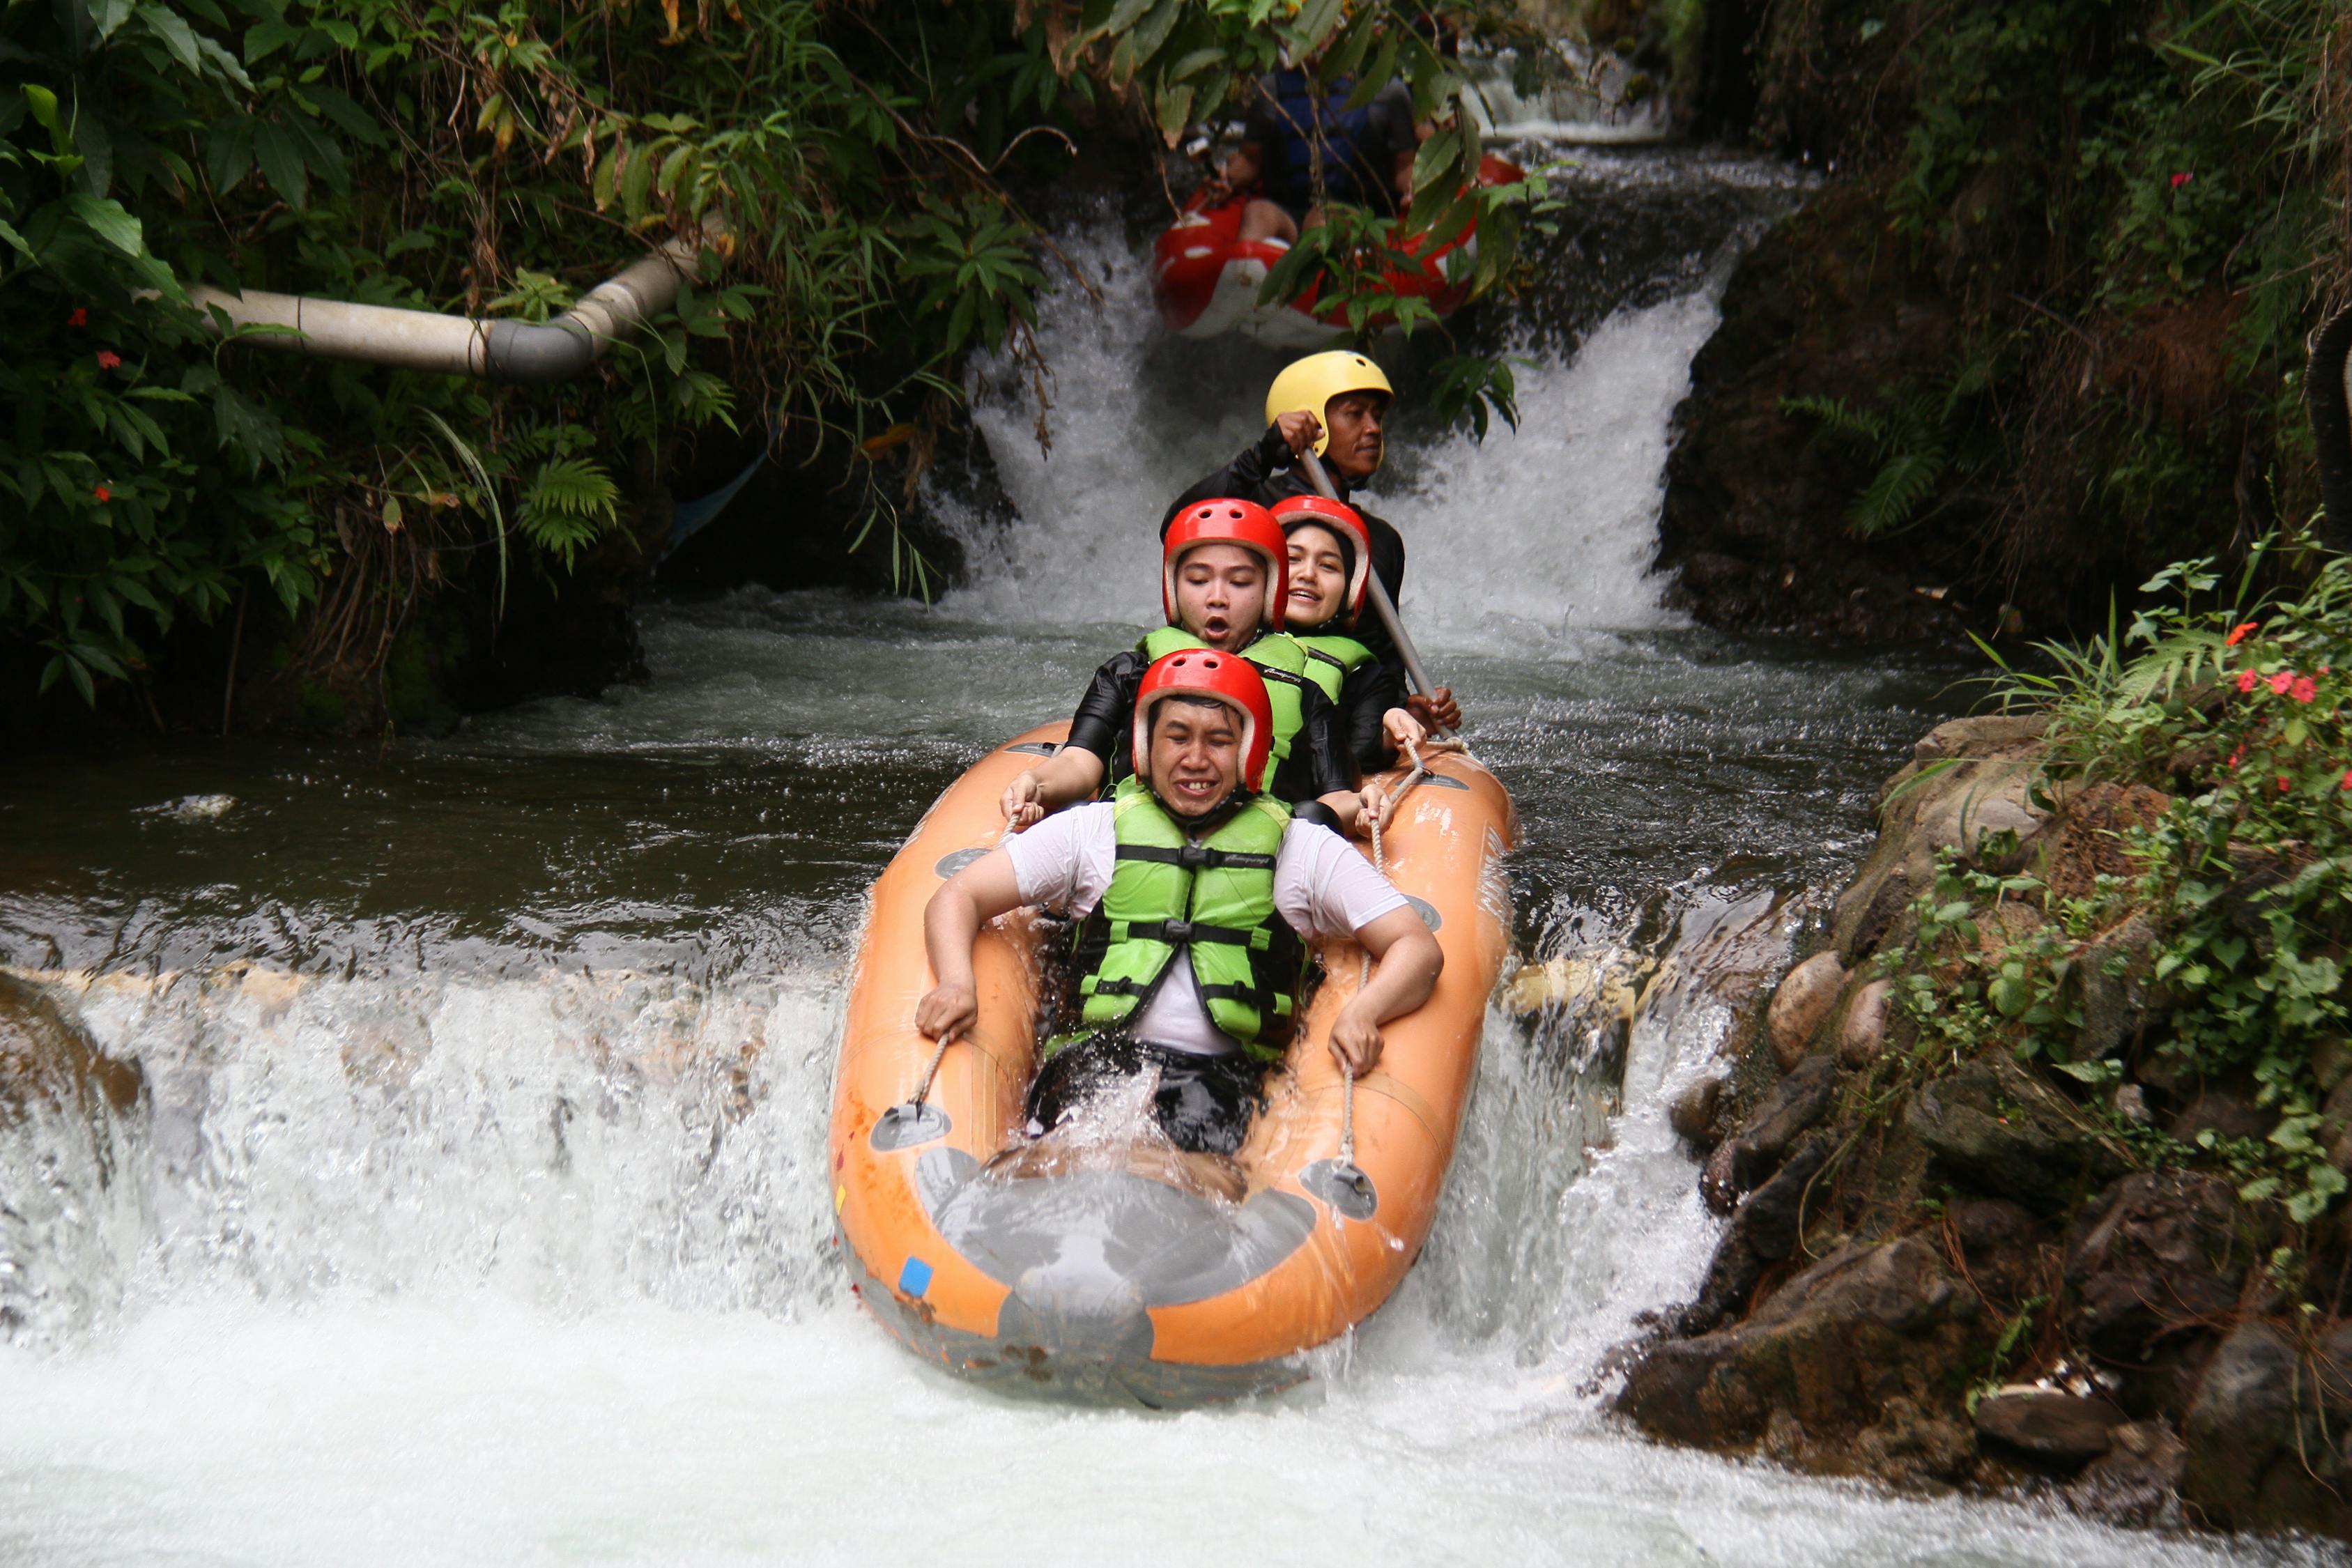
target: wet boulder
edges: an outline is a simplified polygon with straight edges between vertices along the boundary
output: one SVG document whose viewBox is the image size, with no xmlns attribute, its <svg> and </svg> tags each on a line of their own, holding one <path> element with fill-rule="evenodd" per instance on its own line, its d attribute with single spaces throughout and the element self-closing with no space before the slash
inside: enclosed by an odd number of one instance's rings
<svg viewBox="0 0 2352 1568">
<path fill-rule="evenodd" d="M 37 1110 L 71 1112 L 87 1118 L 131 1110 L 138 1100 L 143 1081 L 138 1066 L 111 1058 L 98 1047 L 45 990 L 13 976 L 0 974 L 0 1127 L 20 1121 Z"/>
<path fill-rule="evenodd" d="M 2014 1200 L 2040 1212 L 2055 1212 L 2082 1193 L 2094 1191 L 2128 1168 L 2122 1151 L 2093 1127 L 2072 1102 L 2024 1071 L 2004 1055 L 1994 1054 L 1965 1063 L 1955 1073 L 1924 1086 L 1905 1114 L 1904 1128 L 1927 1148 L 1935 1173 L 1985 1194 Z"/>
<path fill-rule="evenodd" d="M 1956 1476 L 1973 1460 L 1973 1438 L 1948 1415 L 1950 1369 L 1965 1352 L 1976 1312 L 1976 1297 L 1950 1274 L 1934 1247 L 1916 1237 L 1882 1244 L 1850 1243 L 1790 1279 L 1738 1326 L 1655 1345 L 1631 1369 L 1615 1407 L 1654 1436 L 1723 1450 L 1748 1449 L 1770 1436 L 1775 1456 L 1816 1469 L 1843 1473 L 1866 1470 L 1897 1479 Z"/>
<path fill-rule="evenodd" d="M 2241 1530 L 2315 1529 L 2340 1536 L 2352 1531 L 2352 1458 L 2345 1451 L 2347 1394 L 2339 1344 L 2304 1345 L 2273 1324 L 2250 1321 L 2228 1335 L 2211 1358 L 2184 1425 L 2185 1458 L 2180 1483 L 2182 1498 L 2214 1526 Z"/>
<path fill-rule="evenodd" d="M 2074 1052 L 2078 1059 L 2095 1059 L 2113 1056 L 2139 1041 L 2147 1025 L 2169 1007 L 2169 999 L 2151 979 L 2159 933 L 2145 914 L 2136 913 L 2119 926 L 2093 941 L 2076 962 L 2074 971 L 2080 986 L 2083 1020 Z"/>
<path fill-rule="evenodd" d="M 1713 1145 L 1716 1119 L 1722 1099 L 1723 1079 L 1712 1075 L 1693 1081 L 1675 1096 L 1669 1108 L 1669 1123 L 1677 1134 L 1696 1148 L 1706 1149 Z"/>
<path fill-rule="evenodd" d="M 2180 1523 L 2179 1488 L 2185 1466 L 2187 1448 L 2168 1421 L 2126 1422 L 2109 1428 L 2107 1451 L 2090 1462 L 2065 1493 L 2070 1503 L 2082 1513 L 2119 1524 L 2169 1527 Z"/>
<path fill-rule="evenodd" d="M 1950 849 L 1966 864 L 1986 865 L 1993 845 L 2009 846 L 2007 855 L 1993 858 L 2006 869 L 2017 846 L 2039 834 L 2051 818 L 2042 791 L 2040 744 L 2047 717 L 1992 715 L 1940 724 L 1918 743 L 1915 761 L 1887 781 L 1879 801 L 1879 837 L 1870 856 L 1835 903 L 1832 929 L 1834 952 L 1851 967 L 1907 924 L 1907 906 L 1933 887 L 1938 854 Z"/>
<path fill-rule="evenodd" d="M 1847 980 L 1847 972 L 1833 951 L 1812 955 L 1791 970 L 1775 992 L 1767 1012 L 1766 1029 L 1774 1053 L 1783 1071 L 1793 1070 L 1806 1054 L 1807 1046 L 1835 1003 Z"/>
<path fill-rule="evenodd" d="M 1680 1325 L 1685 1333 L 1705 1332 L 1739 1313 L 1767 1266 L 1790 1257 L 1801 1238 L 1807 1199 L 1814 1178 L 1827 1163 L 1831 1146 L 1827 1136 L 1817 1133 L 1805 1139 L 1783 1162 L 1774 1175 L 1740 1202 L 1723 1235 L 1696 1299 L 1681 1313 Z"/>
<path fill-rule="evenodd" d="M 2265 1241 L 2227 1180 L 2209 1173 L 2139 1172 L 2116 1181 L 2078 1218 L 2068 1239 L 2063 1273 L 2069 1336 L 2122 1378 L 2121 1403 L 2143 1417 L 2186 1408 L 2221 1324 L 2235 1310 L 2250 1270 L 2261 1258 Z"/>
<path fill-rule="evenodd" d="M 1880 978 L 1857 988 L 1849 1001 L 1838 1031 L 1837 1058 L 1843 1066 L 1858 1069 L 1870 1064 L 1885 1047 L 1892 983 Z"/>
<path fill-rule="evenodd" d="M 2126 1421 L 2126 1414 L 2104 1399 L 2053 1390 L 2029 1387 L 1999 1391 L 1979 1401 L 1973 1418 L 1977 1434 L 2002 1449 L 2060 1469 L 2074 1470 L 2109 1451 L 2113 1429 Z"/>
<path fill-rule="evenodd" d="M 1795 1140 L 1827 1116 L 1835 1097 L 1836 1061 L 1825 1055 L 1808 1058 L 1772 1089 L 1729 1142 L 1729 1179 L 1738 1191 L 1750 1190 L 1769 1177 Z"/>
</svg>

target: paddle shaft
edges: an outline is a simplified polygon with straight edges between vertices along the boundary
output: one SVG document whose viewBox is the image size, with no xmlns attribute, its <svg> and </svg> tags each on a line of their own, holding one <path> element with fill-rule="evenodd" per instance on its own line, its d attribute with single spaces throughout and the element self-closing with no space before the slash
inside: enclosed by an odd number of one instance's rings
<svg viewBox="0 0 2352 1568">
<path fill-rule="evenodd" d="M 1397 649 L 1415 689 L 1426 696 L 1436 689 L 1423 666 L 1416 648 L 1402 623 L 1385 586 L 1376 572 L 1367 569 L 1367 578 L 1371 604 Z M 1338 502 L 1339 496 L 1317 453 L 1310 447 L 1298 455 L 1312 486 L 1325 498 Z"/>
</svg>

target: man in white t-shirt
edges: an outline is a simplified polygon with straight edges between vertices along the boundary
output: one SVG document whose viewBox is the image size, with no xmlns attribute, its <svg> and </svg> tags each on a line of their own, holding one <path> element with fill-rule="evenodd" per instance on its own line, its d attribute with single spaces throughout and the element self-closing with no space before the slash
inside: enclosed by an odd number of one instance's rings
<svg viewBox="0 0 2352 1568">
<path fill-rule="evenodd" d="M 938 984 L 918 1004 L 917 1026 L 928 1037 L 951 1039 L 971 1028 L 979 1012 L 970 955 L 981 924 L 1023 905 L 1045 905 L 1082 921 L 1073 1036 L 1055 1039 L 1029 1099 L 1034 1132 L 1050 1128 L 1108 1079 L 1155 1071 L 1153 1108 L 1160 1128 L 1179 1149 L 1231 1155 L 1242 1146 L 1265 1069 L 1280 1061 L 1295 1022 L 1307 941 L 1351 935 L 1378 961 L 1372 977 L 1333 1023 L 1331 1052 L 1358 1074 L 1371 1068 L 1381 1050 L 1380 1025 L 1420 1006 L 1431 994 L 1444 960 L 1436 940 L 1400 892 L 1328 827 L 1288 819 L 1286 807 L 1248 791 L 1243 781 L 1261 776 L 1273 722 L 1263 680 L 1246 659 L 1208 648 L 1171 653 L 1147 670 L 1137 697 L 1131 748 L 1139 768 L 1112 800 L 1075 807 L 1045 819 L 948 879 L 926 910 L 926 944 Z"/>
</svg>

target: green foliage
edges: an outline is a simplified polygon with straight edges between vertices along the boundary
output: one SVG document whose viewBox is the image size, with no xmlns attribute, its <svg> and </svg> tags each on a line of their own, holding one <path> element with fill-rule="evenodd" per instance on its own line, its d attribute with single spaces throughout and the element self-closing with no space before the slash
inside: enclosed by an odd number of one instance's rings
<svg viewBox="0 0 2352 1568">
<path fill-rule="evenodd" d="M 1815 419 L 1824 433 L 1866 447 L 1877 468 L 1849 511 L 1849 526 L 1861 537 L 1898 532 L 1915 521 L 1952 465 L 1954 447 L 1963 440 L 1971 401 L 1987 388 L 1989 371 L 1981 364 L 1969 366 L 1937 386 L 1894 400 L 1883 410 L 1864 411 L 1853 408 L 1843 399 L 1812 395 L 1781 399 L 1782 412 Z"/>
<path fill-rule="evenodd" d="M 1935 348 L 1916 359 L 1915 386 L 1854 395 L 1871 423 L 1829 423 L 1874 453 L 1874 478 L 1853 511 L 1857 532 L 1881 531 L 1957 503 L 1969 550 L 2008 586 L 2072 551 L 2152 550 L 2151 562 L 2201 547 L 2209 521 L 2238 497 L 2251 531 L 2268 526 L 2259 496 L 2276 489 L 2291 509 L 2309 494 L 2299 383 L 2304 340 L 2322 301 L 2345 282 L 2345 195 L 2352 128 L 2340 82 L 2346 13 L 2335 0 L 1987 0 L 1914 26 L 1864 5 L 1814 6 L 1813 43 L 1783 54 L 1792 72 L 1820 51 L 1854 61 L 1847 89 L 1868 106 L 1837 155 L 1874 180 L 1889 253 L 1952 308 L 1954 331 L 1933 319 Z M 1943 377 L 1965 378 L 1978 366 L 1980 395 L 1935 407 Z M 1866 16 L 1901 44 L 1856 48 L 1853 28 Z M 2251 485 L 2242 465 L 2273 468 Z"/>
<path fill-rule="evenodd" d="M 2152 1044 L 2189 1079 L 2246 1082 L 2280 1120 L 2263 1142 L 2205 1136 L 2190 1150 L 2140 1129 L 2133 1137 L 2151 1157 L 2217 1164 L 2235 1174 L 2250 1202 L 2275 1198 L 2296 1223 L 2316 1218 L 2347 1187 L 2326 1144 L 2352 1131 L 2323 1121 L 2316 1057 L 2352 1026 L 2352 557 L 2313 562 L 2299 588 L 2264 599 L 2252 596 L 2266 550 L 2231 584 L 2205 560 L 2170 567 L 2141 588 L 2155 600 L 2126 627 L 2079 648 L 2053 647 L 2048 669 L 1997 676 L 1998 691 L 2010 704 L 2046 707 L 2052 719 L 2043 766 L 2052 790 L 2104 782 L 2163 789 L 2170 803 L 2152 826 L 2126 835 L 2137 876 L 2100 878 L 2091 896 L 2060 900 L 2033 877 L 1967 869 L 1948 856 L 1932 893 L 1918 903 L 1916 940 L 1882 956 L 1927 1054 L 1962 1058 L 1996 1042 L 2100 1089 L 2121 1079 L 2122 1059 L 2078 1056 L 2084 963 L 2102 962 L 2114 980 L 2136 959 L 2105 939 L 2136 916 L 2153 931 L 2144 979 L 2164 997 L 2163 1035 Z M 2016 845 L 1979 846 L 1984 859 L 2000 862 Z"/>
</svg>

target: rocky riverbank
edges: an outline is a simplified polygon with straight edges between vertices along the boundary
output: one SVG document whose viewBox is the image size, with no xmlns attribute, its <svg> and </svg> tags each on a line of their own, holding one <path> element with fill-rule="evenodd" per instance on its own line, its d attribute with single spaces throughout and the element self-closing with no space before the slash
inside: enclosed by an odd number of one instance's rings
<svg viewBox="0 0 2352 1568">
<path fill-rule="evenodd" d="M 2164 921 L 2157 910 L 2111 903 L 2103 928 L 2084 932 L 2058 1019 L 2077 1039 L 2068 1063 L 2120 1062 L 2113 1075 L 2023 1059 L 1999 1040 L 1970 1055 L 1923 1023 L 1981 1003 L 1922 987 L 1923 922 L 1958 923 L 1989 963 L 2023 948 L 2063 900 L 2121 885 L 2130 830 L 2159 822 L 2171 798 L 2150 785 L 2070 784 L 2046 769 L 2044 718 L 1985 717 L 1939 726 L 1882 792 L 1878 846 L 1840 898 L 1817 951 L 1795 966 L 1727 1044 L 1724 1074 L 1685 1092 L 1675 1126 L 1704 1155 L 1703 1193 L 1729 1220 L 1704 1287 L 1633 1359 L 1617 1408 L 1657 1438 L 1902 1484 L 2048 1490 L 2087 1512 L 2124 1521 L 2352 1535 L 2352 1323 L 2342 1299 L 2352 1256 L 2340 1205 L 2301 1224 L 2221 1156 L 2285 1134 L 2249 1075 L 2191 1073 L 2167 1046 L 2175 1001 L 2153 973 Z M 2352 1052 L 2336 1040 L 2310 1067 L 2325 1105 L 2309 1134 L 2338 1168 L 2352 1163 Z M 2282 868 L 2243 864 L 2217 896 L 2253 913 Z M 2013 890 L 1979 907 L 1948 899 L 1954 877 L 1974 873 Z"/>
</svg>

